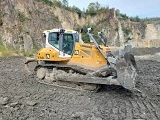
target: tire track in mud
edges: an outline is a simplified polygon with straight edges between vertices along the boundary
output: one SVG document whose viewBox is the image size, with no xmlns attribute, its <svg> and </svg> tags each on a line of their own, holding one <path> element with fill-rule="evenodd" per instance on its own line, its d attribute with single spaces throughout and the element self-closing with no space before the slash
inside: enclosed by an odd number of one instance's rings
<svg viewBox="0 0 160 120">
<path fill-rule="evenodd" d="M 107 103 L 111 105 L 105 106 L 105 107 L 109 109 L 107 111 L 103 108 L 104 111 L 101 111 L 101 114 L 106 116 L 104 117 L 107 118 L 109 119 L 112 118 L 115 120 L 130 120 L 137 119 L 154 120 L 158 120 L 160 119 L 159 112 L 160 109 L 154 105 L 153 107 L 153 103 L 149 102 L 148 102 L 141 100 L 135 99 L 137 100 L 131 99 L 130 100 L 120 101 L 115 100 L 111 100 Z"/>
<path fill-rule="evenodd" d="M 127 95 L 125 90 L 120 90 L 121 95 L 117 95 L 119 94 L 117 92 L 116 95 L 114 89 L 110 89 L 110 91 L 106 91 L 107 93 L 112 94 L 112 96 L 104 97 L 103 100 L 96 101 L 96 103 L 95 103 L 98 107 L 103 119 L 111 119 L 111 118 L 115 120 L 131 120 L 136 119 L 155 120 L 159 120 L 160 118 L 159 110 L 160 111 L 158 103 L 155 102 L 155 101 L 148 97 L 146 98 L 142 97 L 142 93 L 128 93 L 128 95 Z M 104 99 L 106 100 L 106 104 L 105 105 Z M 102 94 L 104 93 L 99 93 Z M 107 90 L 109 90 L 108 88 Z M 123 93 L 124 91 L 124 95 Z M 125 95 L 126 93 L 126 97 Z"/>
</svg>

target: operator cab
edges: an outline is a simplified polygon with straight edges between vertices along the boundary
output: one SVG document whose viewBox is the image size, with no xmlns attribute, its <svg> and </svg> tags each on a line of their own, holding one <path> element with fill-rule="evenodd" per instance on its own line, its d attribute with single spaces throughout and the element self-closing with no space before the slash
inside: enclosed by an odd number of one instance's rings
<svg viewBox="0 0 160 120">
<path fill-rule="evenodd" d="M 55 51 L 59 52 L 59 57 L 64 58 L 69 57 L 69 59 L 72 55 L 74 50 L 75 42 L 78 42 L 79 40 L 79 36 L 77 31 L 70 30 L 58 29 L 54 29 L 50 30 L 47 30 L 42 33 L 45 34 L 46 38 L 46 47 L 52 47 Z"/>
</svg>

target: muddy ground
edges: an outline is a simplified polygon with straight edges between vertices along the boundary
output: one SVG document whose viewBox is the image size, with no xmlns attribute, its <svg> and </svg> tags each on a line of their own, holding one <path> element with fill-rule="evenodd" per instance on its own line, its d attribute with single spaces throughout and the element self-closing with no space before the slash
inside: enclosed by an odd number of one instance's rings
<svg viewBox="0 0 160 120">
<path fill-rule="evenodd" d="M 151 56 L 147 55 L 136 57 L 137 62 L 139 70 L 136 86 L 142 93 L 135 92 L 131 92 L 126 90 L 122 87 L 118 86 L 103 86 L 101 90 L 98 93 L 73 90 L 62 88 L 41 84 L 36 82 L 35 78 L 31 75 L 26 74 L 23 63 L 24 57 L 16 57 L 0 58 L 0 120 L 160 120 L 160 55 L 156 54 Z M 36 64 L 31 64 L 30 67 L 32 67 Z"/>
</svg>

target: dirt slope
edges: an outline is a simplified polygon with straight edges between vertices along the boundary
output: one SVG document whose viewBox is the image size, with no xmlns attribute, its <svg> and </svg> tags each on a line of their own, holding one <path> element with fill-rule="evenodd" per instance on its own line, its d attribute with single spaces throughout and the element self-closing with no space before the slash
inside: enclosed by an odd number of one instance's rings
<svg viewBox="0 0 160 120">
<path fill-rule="evenodd" d="M 103 86 L 101 91 L 97 93 L 84 92 L 45 85 L 36 82 L 32 75 L 28 76 L 25 72 L 23 63 L 24 57 L 11 57 L 7 58 L 0 58 L 0 67 L 1 65 L 0 74 L 0 120 L 131 120 L 135 119 L 140 120 L 160 120 L 160 61 L 150 60 L 145 60 L 139 59 L 137 62 L 140 71 L 137 80 L 138 81 L 136 85 L 138 89 L 142 90 L 142 94 L 134 92 L 132 93 L 118 86 Z M 36 64 L 31 64 L 31 68 Z M 156 57 L 153 59 L 157 59 Z"/>
</svg>

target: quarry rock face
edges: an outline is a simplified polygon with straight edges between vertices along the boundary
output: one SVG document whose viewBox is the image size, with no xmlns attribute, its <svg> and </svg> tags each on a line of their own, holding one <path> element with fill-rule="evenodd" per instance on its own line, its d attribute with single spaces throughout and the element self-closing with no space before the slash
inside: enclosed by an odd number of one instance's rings
<svg viewBox="0 0 160 120">
<path fill-rule="evenodd" d="M 0 37 L 2 41 L 5 46 L 10 45 L 11 47 L 26 51 L 33 48 L 34 45 L 39 46 L 41 45 L 39 43 L 42 38 L 42 32 L 47 29 L 60 28 L 71 29 L 75 30 L 89 24 L 94 25 L 102 31 L 103 31 L 105 36 L 107 40 L 108 45 L 115 46 L 123 46 L 127 44 L 130 44 L 135 47 L 154 47 L 160 45 L 160 24 L 148 24 L 145 26 L 138 22 L 132 22 L 128 19 L 125 19 L 115 15 L 115 9 L 108 9 L 107 11 L 100 13 L 95 16 L 86 15 L 81 17 L 75 12 L 66 9 L 62 7 L 54 6 L 49 6 L 40 2 L 32 0 L 23 1 L 17 0 L 6 0 L 4 1 L 0 0 Z"/>
<path fill-rule="evenodd" d="M 145 35 L 147 39 L 152 39 L 150 40 L 156 39 L 160 39 L 160 25 L 148 24 L 147 25 L 147 26 L 145 30 L 146 34 Z"/>
</svg>

